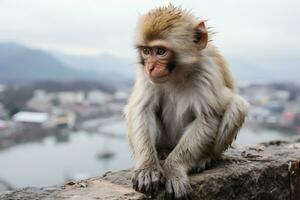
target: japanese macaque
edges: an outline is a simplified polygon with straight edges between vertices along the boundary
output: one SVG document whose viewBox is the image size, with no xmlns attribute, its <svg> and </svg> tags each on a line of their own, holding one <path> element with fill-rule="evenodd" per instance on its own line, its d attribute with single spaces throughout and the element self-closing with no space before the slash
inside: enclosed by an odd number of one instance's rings
<svg viewBox="0 0 300 200">
<path fill-rule="evenodd" d="M 205 21 L 198 20 L 189 11 L 170 5 L 152 10 L 141 17 L 138 23 L 135 43 L 139 56 L 140 65 L 137 71 L 136 79 L 132 94 L 125 109 L 125 115 L 127 123 L 129 141 L 136 163 L 132 180 L 134 189 L 146 193 L 155 193 L 158 189 L 161 182 L 165 185 L 166 199 L 188 199 L 191 191 L 191 187 L 189 181 L 188 172 L 193 171 L 199 172 L 209 165 L 212 160 L 220 158 L 223 152 L 231 145 L 243 123 L 248 111 L 248 103 L 238 95 L 236 87 L 225 60 L 211 43 L 210 39 L 211 35 L 206 28 Z"/>
</svg>

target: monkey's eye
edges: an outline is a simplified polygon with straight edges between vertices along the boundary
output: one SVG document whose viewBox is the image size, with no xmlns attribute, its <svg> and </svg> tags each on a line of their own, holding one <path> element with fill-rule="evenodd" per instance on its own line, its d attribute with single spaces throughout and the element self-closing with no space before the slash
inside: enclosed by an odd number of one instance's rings
<svg viewBox="0 0 300 200">
<path fill-rule="evenodd" d="M 162 56 L 164 56 L 167 52 L 168 51 L 164 48 L 161 48 L 161 47 L 157 49 L 157 55 Z"/>
<path fill-rule="evenodd" d="M 141 51 L 143 55 L 147 56 L 150 55 L 151 52 L 149 48 L 143 47 Z"/>
<path fill-rule="evenodd" d="M 158 48 L 157 51 L 157 55 L 161 55 L 160 56 L 164 55 L 167 51 L 166 49 L 162 48 Z"/>
</svg>

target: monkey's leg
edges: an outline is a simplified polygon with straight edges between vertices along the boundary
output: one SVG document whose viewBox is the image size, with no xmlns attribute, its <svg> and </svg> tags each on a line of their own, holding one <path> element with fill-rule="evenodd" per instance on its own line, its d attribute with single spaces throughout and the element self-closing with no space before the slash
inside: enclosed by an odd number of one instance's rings
<svg viewBox="0 0 300 200">
<path fill-rule="evenodd" d="M 132 179 L 133 187 L 138 191 L 146 193 L 154 193 L 158 190 L 160 182 L 163 176 L 163 171 L 161 166 L 157 157 L 157 152 L 155 146 L 155 142 L 159 129 L 155 116 L 154 112 L 136 112 L 133 108 L 127 116 L 127 122 L 129 125 L 129 140 L 136 162 Z"/>
<path fill-rule="evenodd" d="M 185 130 L 185 132 L 174 149 L 169 155 L 165 161 L 163 168 L 165 173 L 166 181 L 166 199 L 188 199 L 191 189 L 188 176 L 187 174 L 188 170 L 197 165 L 201 158 L 203 159 L 207 158 L 209 149 L 212 147 L 215 139 L 214 130 L 216 130 L 218 124 L 217 120 L 213 120 L 208 124 L 204 117 L 198 116 Z"/>
<path fill-rule="evenodd" d="M 241 97 L 237 95 L 234 95 L 228 105 L 219 127 L 216 139 L 216 141 L 214 149 L 216 156 L 219 156 L 231 145 L 233 141 L 236 137 L 239 130 L 243 124 L 247 115 L 249 108 L 249 104 Z"/>
</svg>

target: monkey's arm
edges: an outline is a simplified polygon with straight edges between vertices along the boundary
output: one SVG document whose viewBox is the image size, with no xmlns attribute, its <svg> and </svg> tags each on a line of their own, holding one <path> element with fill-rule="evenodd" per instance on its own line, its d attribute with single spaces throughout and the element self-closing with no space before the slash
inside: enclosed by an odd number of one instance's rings
<svg viewBox="0 0 300 200">
<path fill-rule="evenodd" d="M 156 133 L 153 131 L 157 131 L 157 126 L 155 117 L 155 113 L 151 110 L 140 110 L 136 108 L 130 108 L 128 111 L 127 117 L 129 140 L 136 162 L 135 168 L 132 179 L 133 186 L 136 190 L 141 192 L 152 193 L 157 191 L 160 184 L 159 184 L 163 176 L 163 171 L 160 165 L 158 160 L 154 142 Z"/>
<path fill-rule="evenodd" d="M 204 115 L 203 117 L 198 117 L 186 128 L 184 133 L 182 137 L 176 146 L 166 159 L 164 165 L 164 167 L 169 169 L 174 168 L 180 167 L 186 173 L 189 168 L 194 166 L 198 163 L 199 159 L 207 157 L 210 152 L 209 151 L 213 146 L 216 136 L 214 133 L 218 123 L 216 119 L 206 119 Z"/>
<path fill-rule="evenodd" d="M 178 198 L 185 198 L 185 196 L 188 196 L 191 191 L 189 180 L 187 173 L 190 168 L 195 166 L 198 162 L 200 158 L 204 158 L 207 156 L 205 154 L 213 143 L 215 138 L 212 133 L 211 124 L 209 124 L 202 118 L 196 118 L 187 128 L 186 126 L 185 132 L 174 149 L 169 155 L 165 161 L 163 168 L 165 173 L 166 181 L 166 192 L 167 198 L 172 199 L 172 195 Z"/>
<path fill-rule="evenodd" d="M 136 161 L 135 170 L 132 177 L 133 187 L 138 191 L 151 193 L 158 190 L 160 180 L 161 180 L 163 172 L 158 160 L 156 151 L 155 147 L 155 143 L 156 137 L 159 131 L 159 125 L 156 118 L 155 111 L 155 97 L 153 96 L 154 92 L 149 88 L 140 88 L 136 85 L 133 92 L 128 104 L 125 109 L 125 113 L 128 129 L 128 137 L 131 149 L 132 149 L 134 157 Z M 144 91 L 148 91 L 148 93 L 144 93 Z M 152 94 L 151 96 L 148 94 Z"/>
<path fill-rule="evenodd" d="M 136 161 L 135 169 L 141 169 L 149 167 L 158 163 L 157 153 L 155 147 L 155 139 L 157 128 L 155 113 L 151 109 L 147 109 L 141 110 L 136 106 L 127 109 L 126 114 L 126 118 L 128 126 L 128 137 L 131 149 L 132 149 L 134 157 Z"/>
</svg>

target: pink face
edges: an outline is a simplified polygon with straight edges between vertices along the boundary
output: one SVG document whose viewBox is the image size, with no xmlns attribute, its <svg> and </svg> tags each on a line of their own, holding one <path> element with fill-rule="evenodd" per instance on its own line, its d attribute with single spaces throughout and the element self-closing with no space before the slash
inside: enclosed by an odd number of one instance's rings
<svg viewBox="0 0 300 200">
<path fill-rule="evenodd" d="M 139 47 L 140 53 L 141 56 L 144 62 L 144 70 L 147 75 L 148 75 L 152 82 L 157 83 L 161 83 L 165 81 L 168 77 L 170 75 L 170 71 L 168 68 L 168 63 L 169 63 L 172 56 L 172 52 L 166 47 L 162 45 L 154 45 L 152 46 L 143 46 Z"/>
</svg>

